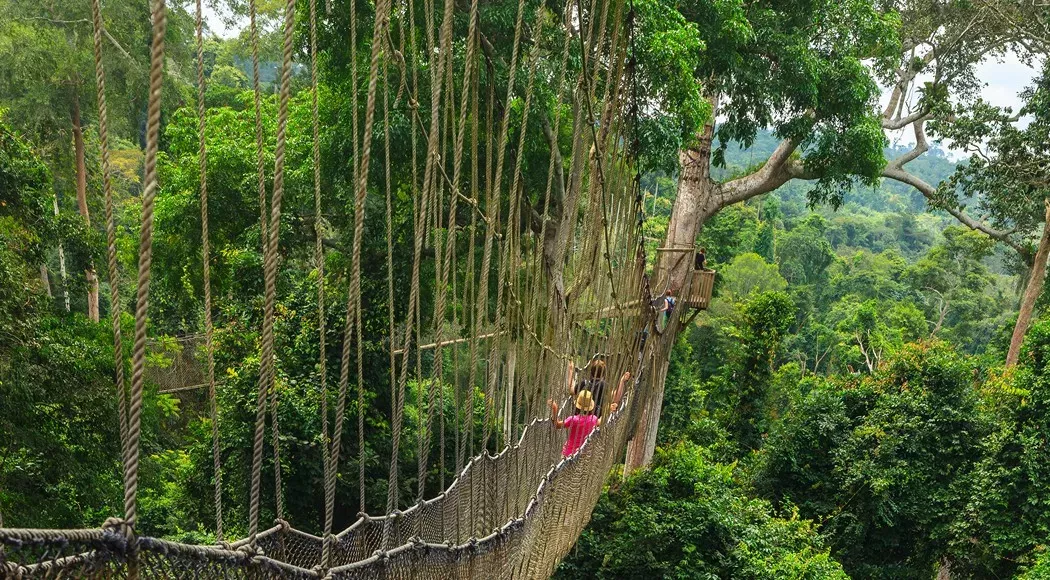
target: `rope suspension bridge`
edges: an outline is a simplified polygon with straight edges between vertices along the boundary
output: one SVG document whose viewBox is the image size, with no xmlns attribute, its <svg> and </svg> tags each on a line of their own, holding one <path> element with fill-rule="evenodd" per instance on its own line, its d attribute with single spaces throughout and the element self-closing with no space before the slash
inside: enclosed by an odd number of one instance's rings
<svg viewBox="0 0 1050 580">
<path fill-rule="evenodd" d="M 533 16 L 519 0 L 505 85 L 492 76 L 498 58 L 480 26 L 478 0 L 463 8 L 453 1 L 378 0 L 364 14 L 364 4 L 349 2 L 351 66 L 356 81 L 358 62 L 367 65 L 363 105 L 353 93 L 353 225 L 347 305 L 337 385 L 328 385 L 326 356 L 325 230 L 320 161 L 316 0 L 306 5 L 309 39 L 315 246 L 319 340 L 318 377 L 323 445 L 320 457 L 294 457 L 324 465 L 323 529 L 308 534 L 286 519 L 275 381 L 274 325 L 296 13 L 304 1 L 285 0 L 272 188 L 266 181 L 255 1 L 249 1 L 264 290 L 249 499 L 246 538 L 228 543 L 223 530 L 223 478 L 211 290 L 204 59 L 201 0 L 196 1 L 197 72 L 204 301 L 203 344 L 213 443 L 216 546 L 189 545 L 137 534 L 137 506 L 152 245 L 166 17 L 164 0 L 151 0 L 152 27 L 147 131 L 130 381 L 125 375 L 108 140 L 100 0 L 92 0 L 99 122 L 115 353 L 117 417 L 122 443 L 125 512 L 95 529 L 63 530 L 0 528 L 0 575 L 12 578 L 528 578 L 549 576 L 586 525 L 606 478 L 643 416 L 659 341 L 674 341 L 674 332 L 648 333 L 657 315 L 645 270 L 636 119 L 640 101 L 635 76 L 632 0 L 566 0 L 560 14 L 541 7 Z M 366 448 L 363 350 L 366 338 L 387 345 L 392 446 L 383 515 L 366 514 L 365 456 L 342 458 L 347 399 L 355 395 L 357 450 Z M 567 396 L 565 365 L 604 352 L 611 379 L 632 372 L 623 399 L 595 409 L 603 420 L 576 453 L 562 458 L 566 433 L 551 426 L 546 402 Z M 362 248 L 366 225 L 375 236 L 386 231 L 387 336 L 367 336 L 362 320 Z M 392 210 L 398 188 L 411 193 L 413 239 L 409 292 L 395 292 Z M 545 191 L 528 193 L 524 170 L 527 130 L 539 115 L 549 151 Z M 402 497 L 401 458 L 409 385 L 415 385 L 417 482 L 415 498 Z M 337 497 L 343 460 L 356 460 L 360 516 L 348 528 L 335 530 Z M 391 129 L 395 115 L 405 119 L 411 135 L 411 176 L 391 176 Z M 274 526 L 260 525 L 267 422 L 274 461 Z M 703 273 L 678 290 L 686 307 L 707 308 L 713 274 Z M 433 260 L 433 308 L 423 308 L 424 260 Z M 384 196 L 385 222 L 364 220 L 369 196 Z M 359 22 L 373 22 L 368 55 L 356 55 Z M 432 445 L 437 437 L 437 489 L 428 489 Z M 466 26 L 454 26 L 455 11 L 466 11 Z M 670 314 L 674 325 L 685 307 Z"/>
</svg>

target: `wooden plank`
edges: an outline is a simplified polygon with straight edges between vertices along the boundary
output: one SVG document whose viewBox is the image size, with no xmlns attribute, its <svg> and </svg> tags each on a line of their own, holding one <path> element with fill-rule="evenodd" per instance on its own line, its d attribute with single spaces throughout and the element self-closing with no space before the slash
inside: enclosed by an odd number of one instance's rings
<svg viewBox="0 0 1050 580">
<path fill-rule="evenodd" d="M 437 348 L 439 346 L 446 346 L 468 342 L 472 339 L 468 337 L 469 338 L 462 338 L 442 341 L 421 345 L 417 350 L 428 350 Z M 492 338 L 506 333 L 504 330 L 503 332 L 483 334 L 476 337 L 478 340 Z M 399 349 L 392 351 L 395 355 L 404 353 L 404 349 Z"/>
</svg>

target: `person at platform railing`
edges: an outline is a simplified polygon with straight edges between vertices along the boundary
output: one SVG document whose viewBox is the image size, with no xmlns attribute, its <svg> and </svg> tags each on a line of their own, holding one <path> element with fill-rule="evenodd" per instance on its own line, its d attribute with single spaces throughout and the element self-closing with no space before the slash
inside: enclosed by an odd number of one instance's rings
<svg viewBox="0 0 1050 580">
<path fill-rule="evenodd" d="M 700 247 L 698 251 L 695 255 L 694 264 L 694 269 L 698 271 L 707 271 L 706 262 L 706 251 L 704 247 Z"/>
</svg>

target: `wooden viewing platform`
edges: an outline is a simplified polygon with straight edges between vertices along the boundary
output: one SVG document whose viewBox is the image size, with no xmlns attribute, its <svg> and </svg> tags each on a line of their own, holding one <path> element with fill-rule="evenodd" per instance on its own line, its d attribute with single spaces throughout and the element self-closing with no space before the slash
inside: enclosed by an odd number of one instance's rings
<svg viewBox="0 0 1050 580">
<path fill-rule="evenodd" d="M 685 295 L 676 296 L 679 305 L 697 310 L 705 310 L 710 306 L 716 272 L 712 270 L 692 270 L 689 274 Z M 623 317 L 636 315 L 639 309 L 646 305 L 643 300 L 634 300 L 623 303 L 607 306 L 596 311 L 585 311 L 578 317 L 582 320 L 588 320 Z M 660 297 L 654 296 L 654 300 Z"/>
<path fill-rule="evenodd" d="M 691 279 L 688 285 L 688 294 L 682 297 L 682 301 L 686 307 L 702 310 L 706 310 L 709 306 L 712 294 L 714 284 L 715 274 L 715 270 L 694 270 L 690 273 Z"/>
</svg>

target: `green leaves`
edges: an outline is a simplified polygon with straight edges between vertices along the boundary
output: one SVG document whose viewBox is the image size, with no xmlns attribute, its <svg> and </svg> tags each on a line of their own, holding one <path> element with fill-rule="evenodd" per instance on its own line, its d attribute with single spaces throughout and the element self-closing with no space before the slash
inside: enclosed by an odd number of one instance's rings
<svg viewBox="0 0 1050 580">
<path fill-rule="evenodd" d="M 1045 66 L 1033 85 L 1022 93 L 1025 104 L 1017 116 L 1008 108 L 995 107 L 979 99 L 963 103 L 955 107 L 950 121 L 930 123 L 931 133 L 952 141 L 955 147 L 972 153 L 967 162 L 958 166 L 954 175 L 940 185 L 936 196 L 942 206 L 957 207 L 972 199 L 996 227 L 1016 230 L 1020 236 L 1027 239 L 1038 238 L 1043 219 L 1043 200 L 1050 195 L 1050 182 L 1046 175 L 1046 168 L 1050 166 L 1050 67 Z M 1025 122 L 1017 123 L 1019 117 L 1025 117 Z"/>
<path fill-rule="evenodd" d="M 694 76 L 706 47 L 696 24 L 688 21 L 676 8 L 675 4 L 666 0 L 639 0 L 634 3 L 638 25 L 635 31 L 635 57 L 638 63 L 636 81 L 639 96 L 643 99 L 638 128 L 641 150 L 644 154 L 642 170 L 657 169 L 673 172 L 677 167 L 677 150 L 686 142 L 710 119 L 712 113 L 710 105 L 703 95 L 702 81 Z"/>
<path fill-rule="evenodd" d="M 748 498 L 734 482 L 734 466 L 714 463 L 704 449 L 687 443 L 658 450 L 651 469 L 632 475 L 624 484 L 611 486 L 600 501 L 589 528 L 583 534 L 577 548 L 558 569 L 556 578 L 653 578 L 842 579 L 846 577 L 839 565 L 831 559 L 819 539 L 812 524 L 793 515 L 785 519 L 773 517 L 766 502 Z"/>
</svg>

